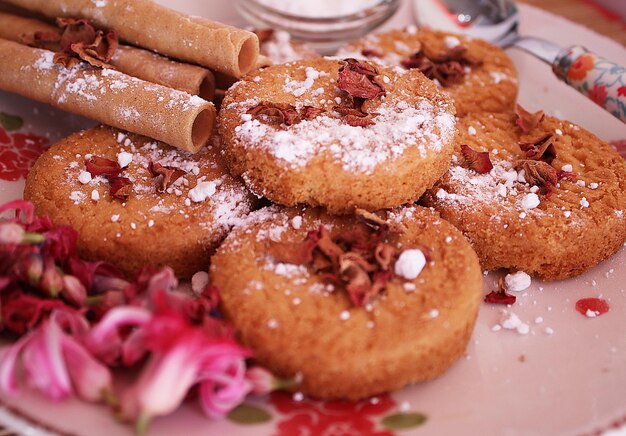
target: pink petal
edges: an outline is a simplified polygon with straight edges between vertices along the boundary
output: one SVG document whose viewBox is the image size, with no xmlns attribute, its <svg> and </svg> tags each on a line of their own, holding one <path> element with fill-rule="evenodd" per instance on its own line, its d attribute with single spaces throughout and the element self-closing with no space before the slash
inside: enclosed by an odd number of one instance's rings
<svg viewBox="0 0 626 436">
<path fill-rule="evenodd" d="M 245 376 L 248 381 L 251 383 L 252 393 L 259 395 L 265 394 L 270 392 L 274 389 L 275 383 L 275 378 L 272 373 L 265 369 L 259 366 L 257 366 L 247 369 Z"/>
<path fill-rule="evenodd" d="M 0 390 L 11 395 L 17 393 L 18 388 L 17 377 L 17 361 L 22 351 L 29 343 L 32 339 L 34 333 L 32 333 L 22 337 L 19 341 L 6 348 L 0 359 Z"/>
<path fill-rule="evenodd" d="M 113 363 L 119 356 L 122 351 L 122 339 L 119 334 L 120 327 L 135 326 L 141 326 L 147 323 L 151 319 L 152 315 L 148 310 L 140 307 L 128 306 L 120 306 L 114 308 L 107 312 L 100 322 L 92 329 L 87 338 L 86 343 L 89 350 L 100 359 L 108 363 Z"/>
<path fill-rule="evenodd" d="M 226 373 L 204 373 L 205 378 L 200 385 L 200 397 L 201 405 L 205 413 L 210 417 L 219 418 L 224 416 L 230 411 L 243 402 L 246 396 L 252 390 L 252 385 L 245 378 L 245 362 L 242 359 L 238 360 L 231 360 L 230 374 Z"/>
<path fill-rule="evenodd" d="M 84 400 L 89 401 L 97 401 L 102 399 L 104 395 L 112 391 L 112 375 L 108 368 L 100 363 L 91 355 L 87 351 L 83 346 L 70 336 L 64 336 L 62 340 L 63 353 L 72 383 L 78 396 Z"/>
<path fill-rule="evenodd" d="M 0 206 L 0 214 L 10 210 L 15 210 L 16 214 L 23 213 L 24 217 L 24 223 L 28 224 L 32 223 L 34 218 L 34 206 L 31 202 L 23 200 L 14 200 L 1 205 Z"/>
<path fill-rule="evenodd" d="M 126 338 L 122 344 L 121 356 L 122 364 L 125 366 L 129 367 L 135 364 L 146 354 L 147 350 L 145 344 L 145 334 L 143 329 L 139 329 L 134 331 Z"/>
<path fill-rule="evenodd" d="M 149 281 L 147 291 L 150 295 L 153 292 L 161 290 L 168 291 L 172 291 L 176 289 L 178 285 L 178 282 L 175 275 L 173 270 L 169 267 L 165 267 L 152 276 Z"/>
<path fill-rule="evenodd" d="M 196 382 L 196 378 L 200 363 L 199 359 L 201 343 L 198 338 L 190 337 L 181 339 L 179 345 L 164 354 L 153 354 L 142 372 L 136 385 L 123 396 L 121 403 L 123 417 L 135 419 L 139 416 L 150 417 L 166 415 L 176 410 L 185 397 L 188 391 Z"/>
<path fill-rule="evenodd" d="M 57 309 L 52 312 L 50 316 L 50 322 L 57 324 L 62 330 L 67 331 L 73 336 L 81 339 L 84 338 L 89 331 L 90 327 L 88 322 L 84 317 L 84 316 L 77 312 L 68 310 L 59 310 Z"/>
<path fill-rule="evenodd" d="M 23 355 L 23 364 L 26 372 L 26 376 L 29 384 L 42 392 L 54 400 L 60 400 L 68 396 L 72 391 L 70 380 L 62 354 L 61 346 L 63 333 L 57 324 L 48 322 L 37 331 L 32 340 L 24 350 Z"/>
</svg>

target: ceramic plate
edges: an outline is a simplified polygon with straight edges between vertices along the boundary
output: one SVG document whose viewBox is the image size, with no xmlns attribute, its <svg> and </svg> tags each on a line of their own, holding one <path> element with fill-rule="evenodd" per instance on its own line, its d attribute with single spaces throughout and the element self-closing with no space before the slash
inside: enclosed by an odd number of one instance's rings
<svg viewBox="0 0 626 436">
<path fill-rule="evenodd" d="M 205 418 L 197 404 L 191 401 L 174 414 L 154 421 L 149 432 L 155 435 L 186 434 L 288 435 L 421 434 L 489 434 L 512 435 L 549 434 L 554 435 L 591 434 L 626 424 L 626 249 L 622 248 L 615 256 L 578 278 L 549 284 L 534 280 L 531 287 L 519 296 L 513 310 L 531 329 L 525 336 L 510 330 L 492 331 L 500 317 L 500 307 L 483 304 L 466 356 L 440 378 L 362 403 L 354 404 L 294 401 L 290 395 L 280 394 L 251 401 L 224 420 L 212 421 Z M 92 123 L 6 93 L 0 93 L 0 120 L 4 127 L 0 132 L 0 203 L 22 196 L 24 177 L 37 155 L 54 140 Z M 95 436 L 133 433 L 131 427 L 117 423 L 106 408 L 71 400 L 56 405 L 33 393 L 25 391 L 17 398 L 0 397 L 0 423 L 21 433 L 40 434 L 48 431 Z M 608 141 L 626 139 L 626 126 L 553 77 L 547 66 L 520 51 L 510 50 L 519 72 L 521 104 L 533 110 L 544 109 L 549 113 L 573 121 Z M 619 61 L 626 59 L 625 48 L 584 28 L 534 8 L 522 5 L 522 32 L 542 36 L 562 45 L 581 44 L 607 58 Z M 209 2 L 160 0 L 161 2 L 190 13 L 241 25 L 230 0 L 213 0 Z M 584 317 L 573 308 L 578 298 L 600 296 L 610 303 L 610 312 L 597 318 Z M 405 1 L 401 10 L 386 27 L 411 24 L 411 4 Z M 484 280 L 486 293 L 495 287 L 495 277 L 491 275 Z"/>
</svg>

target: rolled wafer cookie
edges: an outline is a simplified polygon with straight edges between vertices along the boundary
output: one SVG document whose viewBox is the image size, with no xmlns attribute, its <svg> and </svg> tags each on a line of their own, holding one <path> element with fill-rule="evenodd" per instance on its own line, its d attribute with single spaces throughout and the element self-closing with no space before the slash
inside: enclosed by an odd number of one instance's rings
<svg viewBox="0 0 626 436">
<path fill-rule="evenodd" d="M 131 76 L 199 96 L 208 101 L 212 100 L 215 94 L 215 78 L 210 70 L 194 65 L 173 61 L 146 50 L 120 44 L 109 64 L 118 70 Z M 11 41 L 23 43 L 25 38 L 38 32 L 56 34 L 60 29 L 42 21 L 0 11 L 0 37 Z"/>
<path fill-rule="evenodd" d="M 30 47 L 0 38 L 0 89 L 15 93 L 98 121 L 118 128 L 150 137 L 186 151 L 196 152 L 205 145 L 212 133 L 216 115 L 216 111 L 213 104 L 190 94 L 141 80 L 110 69 L 97 69 L 83 62 L 68 69 L 53 62 L 54 52 Z"/>
<path fill-rule="evenodd" d="M 259 52 L 258 36 L 250 32 L 198 17 L 191 17 L 158 4 L 150 0 L 111 0 L 103 1 L 81 0 L 6 0 L 7 3 L 53 18 L 61 17 L 84 18 L 90 20 L 99 27 L 115 29 L 121 39 L 131 44 L 152 50 L 167 56 L 193 63 L 237 77 L 244 75 L 255 66 Z"/>
</svg>

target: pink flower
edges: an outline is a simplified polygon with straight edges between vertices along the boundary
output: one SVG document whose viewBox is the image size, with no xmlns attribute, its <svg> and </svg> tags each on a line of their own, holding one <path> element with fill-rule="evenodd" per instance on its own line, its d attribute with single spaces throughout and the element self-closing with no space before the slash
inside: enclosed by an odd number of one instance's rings
<svg viewBox="0 0 626 436">
<path fill-rule="evenodd" d="M 140 327 L 149 322 L 152 317 L 151 312 L 147 309 L 139 307 L 127 306 L 121 306 L 110 309 L 95 327 L 88 334 L 86 340 L 86 347 L 98 358 L 109 365 L 115 365 L 119 363 L 121 358 L 122 363 L 128 366 L 138 361 L 145 354 L 145 348 L 142 342 L 136 340 L 138 335 L 137 331 L 131 333 L 126 337 L 122 337 L 120 330 L 130 327 Z M 124 346 L 127 341 L 131 346 Z M 128 353 L 131 357 L 123 356 Z"/>
<path fill-rule="evenodd" d="M 81 307 L 85 304 L 87 297 L 87 291 L 84 285 L 74 276 L 68 275 L 64 275 L 62 279 L 63 279 L 63 289 L 61 290 L 61 294 L 68 302 L 77 306 Z"/>
<path fill-rule="evenodd" d="M 10 394 L 17 392 L 19 367 L 22 366 L 26 384 L 40 391 L 53 400 L 61 400 L 74 393 L 84 400 L 95 401 L 105 398 L 110 394 L 112 387 L 112 377 L 109 369 L 94 359 L 77 339 L 87 331 L 88 325 L 85 319 L 71 312 L 54 311 L 49 320 L 8 348 L 0 359 L 0 390 Z M 72 337 L 64 331 L 64 327 L 71 331 Z"/>
<path fill-rule="evenodd" d="M 121 398 L 121 413 L 124 418 L 136 421 L 140 430 L 146 426 L 152 417 L 169 414 L 177 409 L 191 387 L 199 383 L 203 408 L 210 416 L 222 416 L 241 402 L 252 387 L 245 377 L 245 358 L 249 355 L 249 351 L 237 344 L 231 336 L 216 336 L 211 334 L 201 326 L 191 324 L 180 310 L 169 305 L 168 293 L 161 291 L 152 295 L 155 308 L 153 318 L 136 332 L 141 334 L 143 345 L 151 354 L 136 384 L 129 389 Z"/>
</svg>

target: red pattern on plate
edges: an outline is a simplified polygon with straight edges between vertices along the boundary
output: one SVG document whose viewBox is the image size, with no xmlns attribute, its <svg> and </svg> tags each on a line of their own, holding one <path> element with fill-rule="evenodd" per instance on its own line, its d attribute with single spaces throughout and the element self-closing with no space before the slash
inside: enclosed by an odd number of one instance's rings
<svg viewBox="0 0 626 436">
<path fill-rule="evenodd" d="M 16 181 L 27 176 L 28 173 L 39 156 L 47 149 L 49 142 L 47 138 L 32 134 L 18 133 L 10 133 L 0 127 L 0 180 L 11 181 Z"/>
<path fill-rule="evenodd" d="M 388 430 L 381 430 L 377 428 L 377 422 L 373 419 L 395 408 L 396 403 L 390 395 L 386 394 L 378 397 L 374 404 L 371 400 L 352 403 L 348 402 L 332 401 L 323 402 L 306 399 L 299 401 L 293 400 L 292 394 L 281 392 L 275 392 L 271 394 L 270 401 L 278 411 L 286 415 L 276 426 L 276 436 L 306 436 L 310 435 L 331 436 L 351 436 L 355 435 L 370 436 L 391 436 L 395 434 Z"/>
</svg>

